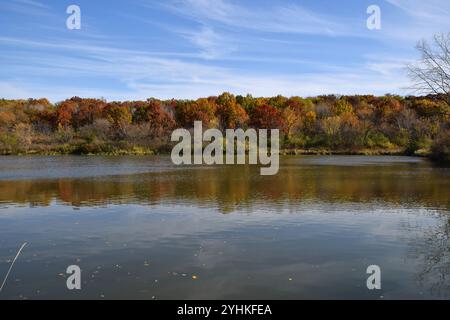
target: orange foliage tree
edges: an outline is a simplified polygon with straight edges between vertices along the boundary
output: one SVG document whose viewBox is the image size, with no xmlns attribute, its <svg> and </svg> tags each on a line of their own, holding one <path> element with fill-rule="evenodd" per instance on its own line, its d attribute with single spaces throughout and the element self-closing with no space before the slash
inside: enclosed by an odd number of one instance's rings
<svg viewBox="0 0 450 320">
<path fill-rule="evenodd" d="M 225 92 L 217 98 L 216 103 L 217 107 L 216 112 L 217 118 L 218 116 L 219 125 L 222 129 L 229 128 L 243 127 L 248 121 L 248 116 L 246 112 L 237 102 L 235 96 L 229 93 Z"/>
</svg>

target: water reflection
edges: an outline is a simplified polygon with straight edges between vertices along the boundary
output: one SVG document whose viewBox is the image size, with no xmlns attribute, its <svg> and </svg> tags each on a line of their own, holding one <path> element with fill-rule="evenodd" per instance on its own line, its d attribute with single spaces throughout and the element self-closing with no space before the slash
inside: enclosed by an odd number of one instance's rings
<svg viewBox="0 0 450 320">
<path fill-rule="evenodd" d="M 324 164 L 322 158 L 293 158 L 283 158 L 279 174 L 272 177 L 260 176 L 258 167 L 250 166 L 191 167 L 183 169 L 169 166 L 160 172 L 145 172 L 137 174 L 117 174 L 123 171 L 133 171 L 129 167 L 134 162 L 118 163 L 117 168 L 120 172 L 109 172 L 114 175 L 91 178 L 17 179 L 12 180 L 3 178 L 0 182 L 0 202 L 4 204 L 39 205 L 48 205 L 55 199 L 65 204 L 76 206 L 95 206 L 113 203 L 117 204 L 136 203 L 141 204 L 178 203 L 202 206 L 218 207 L 221 212 L 228 213 L 242 207 L 276 207 L 281 203 L 296 207 L 303 201 L 348 202 L 371 202 L 380 201 L 389 202 L 393 205 L 419 206 L 448 209 L 450 205 L 450 181 L 449 170 L 445 168 L 434 168 L 424 161 L 412 161 L 400 162 L 398 157 L 394 157 L 388 166 L 385 160 L 376 163 L 376 156 L 366 159 L 358 157 L 335 157 L 335 163 Z M 73 171 L 84 171 L 83 167 L 75 167 Z M 333 159 L 324 158 L 329 162 Z"/>
</svg>

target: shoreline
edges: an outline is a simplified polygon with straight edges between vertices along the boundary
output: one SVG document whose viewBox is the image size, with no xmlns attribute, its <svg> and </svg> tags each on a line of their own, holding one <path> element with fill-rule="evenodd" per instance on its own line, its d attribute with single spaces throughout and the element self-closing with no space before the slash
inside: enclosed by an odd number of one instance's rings
<svg viewBox="0 0 450 320">
<path fill-rule="evenodd" d="M 379 149 L 373 150 L 369 149 L 351 150 L 314 149 L 287 148 L 289 149 L 281 149 L 279 153 L 281 156 L 322 155 L 348 155 L 371 156 L 405 156 L 414 157 L 431 158 L 431 153 L 426 150 L 419 150 L 413 154 L 409 154 L 402 149 Z M 138 156 L 161 155 L 170 155 L 170 152 L 164 151 L 160 151 L 153 149 L 138 148 L 130 150 L 120 149 L 109 152 L 68 152 L 54 151 L 46 152 L 35 150 L 31 150 L 27 152 L 11 153 L 4 153 L 0 154 L 0 157 L 17 156 L 65 156 L 69 155 L 74 156 Z"/>
<path fill-rule="evenodd" d="M 450 164 L 450 159 L 445 157 L 443 158 L 437 157 L 428 149 L 421 149 L 417 150 L 413 153 L 409 152 L 403 148 L 398 147 L 385 149 L 381 148 L 368 149 L 370 148 L 352 149 L 340 149 L 314 148 L 307 149 L 303 148 L 281 148 L 278 155 L 285 156 L 394 156 L 417 157 L 427 159 L 436 163 Z M 85 148 L 62 146 L 53 150 L 30 150 L 26 152 L 6 152 L 0 153 L 0 157 L 17 156 L 21 157 L 32 156 L 103 156 L 111 157 L 132 156 L 170 156 L 171 152 L 171 146 L 163 145 L 156 148 L 152 148 L 137 146 L 129 148 L 119 148 L 108 151 L 102 151 L 86 152 Z"/>
</svg>

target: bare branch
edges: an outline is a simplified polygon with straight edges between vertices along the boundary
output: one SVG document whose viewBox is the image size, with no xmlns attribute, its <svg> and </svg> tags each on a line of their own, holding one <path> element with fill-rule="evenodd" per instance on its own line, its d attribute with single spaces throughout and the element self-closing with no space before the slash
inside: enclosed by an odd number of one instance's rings
<svg viewBox="0 0 450 320">
<path fill-rule="evenodd" d="M 446 34 L 436 34 L 433 38 L 433 42 L 431 46 L 424 40 L 420 41 L 416 47 L 421 55 L 421 59 L 415 63 L 407 65 L 408 72 L 412 82 L 412 86 L 411 89 L 424 94 L 445 94 L 450 102 L 450 33 Z"/>
</svg>

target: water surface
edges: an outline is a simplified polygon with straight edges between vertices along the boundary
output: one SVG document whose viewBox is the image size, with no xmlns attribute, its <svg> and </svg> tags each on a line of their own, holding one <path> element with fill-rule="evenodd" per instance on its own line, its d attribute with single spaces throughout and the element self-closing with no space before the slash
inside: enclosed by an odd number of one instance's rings
<svg viewBox="0 0 450 320">
<path fill-rule="evenodd" d="M 0 281 L 4 276 L 22 242 L 29 242 L 16 263 L 0 299 L 102 298 L 149 299 L 343 299 L 347 298 L 364 299 L 450 299 L 450 169 L 433 165 L 424 159 L 399 157 L 319 156 L 282 158 L 278 176 L 260 176 L 259 168 L 254 166 L 173 166 L 169 157 L 6 157 L 0 158 Z M 69 291 L 66 287 L 66 267 L 75 264 L 82 268 L 82 291 Z M 380 265 L 382 272 L 382 290 L 368 290 L 366 268 L 370 265 Z"/>
</svg>

